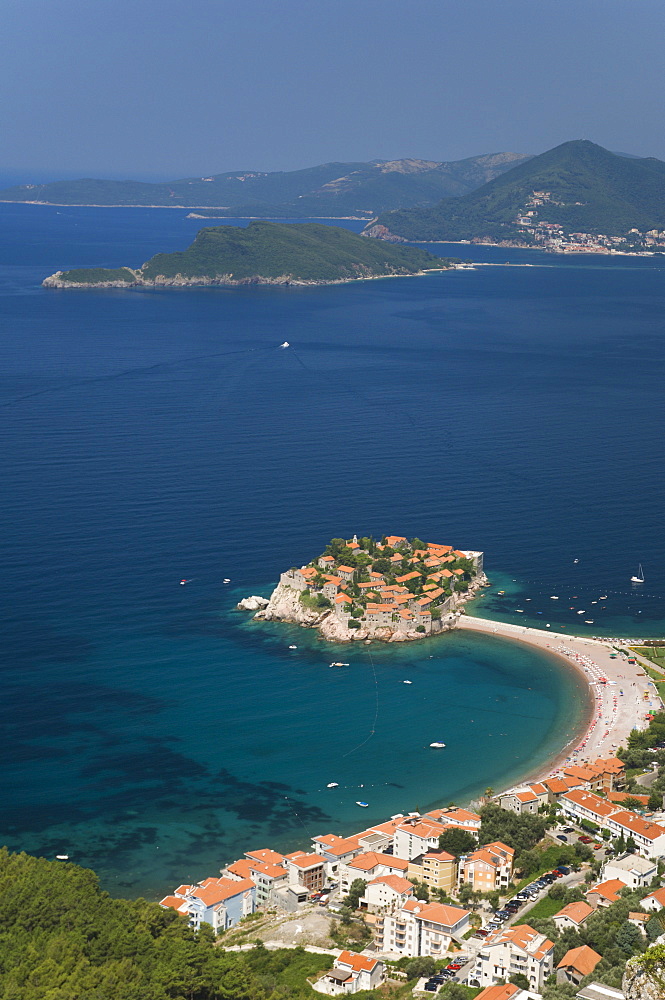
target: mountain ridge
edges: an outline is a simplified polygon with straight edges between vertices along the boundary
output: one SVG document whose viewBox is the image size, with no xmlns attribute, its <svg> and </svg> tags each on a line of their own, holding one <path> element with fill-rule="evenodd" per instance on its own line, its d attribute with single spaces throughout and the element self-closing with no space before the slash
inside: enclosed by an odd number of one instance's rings
<svg viewBox="0 0 665 1000">
<path fill-rule="evenodd" d="M 187 178 L 161 183 L 128 180 L 124 181 L 85 178 L 41 184 L 15 185 L 0 191 L 0 201 L 112 207 L 169 207 L 215 209 L 232 216 L 242 209 L 249 215 L 264 215 L 266 209 L 275 209 L 278 217 L 307 217 L 307 213 L 321 217 L 349 216 L 359 212 L 359 217 L 369 217 L 387 209 L 437 202 L 441 197 L 462 195 L 524 158 L 527 154 L 493 153 L 456 161 L 435 162 L 408 158 L 367 162 L 333 162 L 289 172 L 234 171 L 198 178 Z"/>
<path fill-rule="evenodd" d="M 380 214 L 374 224 L 384 227 L 394 236 L 414 241 L 484 239 L 519 240 L 528 242 L 528 222 L 520 223 L 519 219 L 530 219 L 536 229 L 545 219 L 551 228 L 560 228 L 563 233 L 583 232 L 623 236 L 633 228 L 642 232 L 665 228 L 665 163 L 655 158 L 630 158 L 612 153 L 588 140 L 571 140 L 515 166 L 467 195 L 454 199 L 444 198 L 435 206 L 406 209 Z"/>
</svg>

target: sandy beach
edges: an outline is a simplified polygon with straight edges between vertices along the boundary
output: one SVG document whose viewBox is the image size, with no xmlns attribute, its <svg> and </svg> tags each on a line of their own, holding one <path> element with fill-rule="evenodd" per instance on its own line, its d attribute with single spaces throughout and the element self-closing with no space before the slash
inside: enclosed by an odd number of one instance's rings
<svg viewBox="0 0 665 1000">
<path fill-rule="evenodd" d="M 546 767 L 529 775 L 529 780 L 534 781 L 556 772 L 566 763 L 580 763 L 613 755 L 625 742 L 632 729 L 642 729 L 648 726 L 647 715 L 663 707 L 654 685 L 639 663 L 631 665 L 621 653 L 615 660 L 609 656 L 617 650 L 609 642 L 463 615 L 458 624 L 460 628 L 491 634 L 512 641 L 524 642 L 542 649 L 563 659 L 567 666 L 575 668 L 585 678 L 590 690 L 594 706 L 586 732 L 576 738 Z"/>
</svg>

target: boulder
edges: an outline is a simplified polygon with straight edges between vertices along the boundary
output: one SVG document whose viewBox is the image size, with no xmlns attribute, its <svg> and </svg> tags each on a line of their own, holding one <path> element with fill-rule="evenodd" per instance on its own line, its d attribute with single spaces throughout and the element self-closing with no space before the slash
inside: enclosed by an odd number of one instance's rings
<svg viewBox="0 0 665 1000">
<path fill-rule="evenodd" d="M 253 611 L 257 611 L 267 606 L 269 602 L 266 598 L 254 595 L 243 599 L 238 603 L 237 608 L 240 610 Z"/>
</svg>

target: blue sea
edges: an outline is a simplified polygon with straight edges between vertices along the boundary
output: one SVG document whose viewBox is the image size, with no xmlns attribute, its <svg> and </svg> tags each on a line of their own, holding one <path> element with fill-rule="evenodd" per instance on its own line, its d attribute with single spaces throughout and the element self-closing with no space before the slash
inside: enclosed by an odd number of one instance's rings
<svg viewBox="0 0 665 1000">
<path fill-rule="evenodd" d="M 319 288 L 54 291 L 39 286 L 45 275 L 74 266 L 138 266 L 156 252 L 183 249 L 202 225 L 181 211 L 0 205 L 0 265 L 3 569 L 2 843 L 49 857 L 62 853 L 97 870 L 110 893 L 159 897 L 178 883 L 211 875 L 251 847 L 305 848 L 311 834 L 352 832 L 397 812 L 472 799 L 525 774 L 573 739 L 587 709 L 579 678 L 548 655 L 490 636 L 450 635 L 406 646 L 334 646 L 297 627 L 256 623 L 234 606 L 249 593 L 269 594 L 281 570 L 311 559 L 332 536 L 397 533 L 484 551 L 492 586 L 472 613 L 592 634 L 654 636 L 665 635 L 665 547 L 662 525 L 664 425 L 663 258 L 559 257 L 532 251 L 437 245 L 432 252 L 475 260 L 476 270 Z M 645 585 L 628 582 L 642 562 Z"/>
</svg>

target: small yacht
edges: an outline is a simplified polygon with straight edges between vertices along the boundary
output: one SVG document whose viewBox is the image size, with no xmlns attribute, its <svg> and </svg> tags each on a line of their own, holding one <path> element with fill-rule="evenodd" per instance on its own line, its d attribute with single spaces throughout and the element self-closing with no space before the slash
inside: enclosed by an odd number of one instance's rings
<svg viewBox="0 0 665 1000">
<path fill-rule="evenodd" d="M 557 596 L 551 596 L 550 599 L 553 600 L 559 600 L 559 597 Z"/>
<path fill-rule="evenodd" d="M 189 583 L 191 581 L 189 580 L 184 578 L 180 580 L 180 585 L 184 585 L 183 586 Z"/>
<path fill-rule="evenodd" d="M 409 685 L 410 685 L 413 683 L 409 680 L 404 680 L 403 683 Z"/>
<path fill-rule="evenodd" d="M 433 742 L 428 745 L 432 748 L 443 748 L 447 745 L 443 742 Z"/>
<path fill-rule="evenodd" d="M 295 650 L 298 648 L 297 645 L 289 645 L 288 649 L 289 648 L 291 650 Z"/>
<path fill-rule="evenodd" d="M 60 854 L 55 856 L 57 860 L 65 861 L 69 859 L 69 855 L 67 854 Z"/>
<path fill-rule="evenodd" d="M 228 578 L 224 578 L 223 580 L 223 584 L 228 584 L 232 581 Z"/>
<path fill-rule="evenodd" d="M 601 595 L 599 598 L 599 600 L 607 600 L 608 598 L 608 596 L 606 595 Z"/>
<path fill-rule="evenodd" d="M 338 783 L 336 782 L 329 782 L 326 787 L 329 788 L 334 788 L 339 787 Z"/>
<path fill-rule="evenodd" d="M 334 661 L 329 664 L 330 667 L 345 667 L 351 665 L 348 663 Z"/>
<path fill-rule="evenodd" d="M 630 578 L 631 582 L 636 583 L 644 583 L 645 577 L 644 579 L 644 574 L 641 562 L 638 569 L 638 574 L 633 576 Z"/>
</svg>

